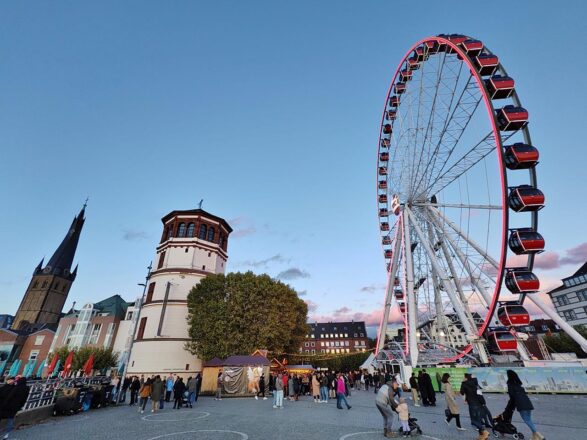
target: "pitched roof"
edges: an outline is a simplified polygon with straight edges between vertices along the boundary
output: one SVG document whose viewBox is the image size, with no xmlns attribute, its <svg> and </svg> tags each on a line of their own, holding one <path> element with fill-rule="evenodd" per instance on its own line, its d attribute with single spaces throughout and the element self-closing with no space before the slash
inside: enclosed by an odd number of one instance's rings
<svg viewBox="0 0 587 440">
<path fill-rule="evenodd" d="M 71 269 L 73 262 L 79 239 L 85 220 L 85 204 L 79 214 L 74 218 L 70 227 L 65 237 L 43 270 L 50 274 L 59 275 L 68 277 L 71 273 Z"/>
<path fill-rule="evenodd" d="M 238 355 L 234 355 L 236 356 L 231 356 L 224 360 L 223 365 L 228 366 L 239 366 L 260 365 L 270 365 L 270 361 L 266 358 L 262 356 L 254 356 Z"/>
<path fill-rule="evenodd" d="M 224 365 L 224 364 L 223 360 L 217 357 L 214 357 L 214 358 L 207 361 L 202 365 L 205 367 L 219 367 Z"/>
<path fill-rule="evenodd" d="M 123 319 L 125 315 L 130 303 L 124 300 L 120 295 L 116 294 L 99 302 L 94 304 L 94 308 L 98 309 L 102 313 L 107 313 L 110 315 L 116 316 Z"/>
<path fill-rule="evenodd" d="M 311 331 L 315 335 L 315 339 L 320 339 L 320 334 L 331 333 L 348 333 L 350 338 L 354 338 L 354 333 L 363 333 L 363 337 L 366 336 L 366 329 L 364 321 L 353 321 L 349 322 L 335 322 L 321 323 L 317 322 L 313 323 L 307 323 L 310 327 Z"/>
</svg>

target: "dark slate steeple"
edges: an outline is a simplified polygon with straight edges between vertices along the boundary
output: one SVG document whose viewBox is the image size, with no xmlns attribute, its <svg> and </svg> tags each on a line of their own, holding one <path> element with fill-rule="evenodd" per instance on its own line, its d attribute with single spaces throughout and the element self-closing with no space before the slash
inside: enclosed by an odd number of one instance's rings
<svg viewBox="0 0 587 440">
<path fill-rule="evenodd" d="M 66 278 L 70 277 L 75 278 L 75 274 L 71 272 L 72 265 L 79 239 L 85 220 L 85 211 L 86 205 L 85 203 L 79 214 L 74 218 L 67 234 L 43 270 L 43 273 L 57 275 Z"/>
</svg>

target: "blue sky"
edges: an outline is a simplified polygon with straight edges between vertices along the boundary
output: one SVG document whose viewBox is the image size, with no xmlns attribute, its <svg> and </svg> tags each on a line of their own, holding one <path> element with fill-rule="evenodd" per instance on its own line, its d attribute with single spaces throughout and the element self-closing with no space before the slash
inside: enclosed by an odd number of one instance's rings
<svg viewBox="0 0 587 440">
<path fill-rule="evenodd" d="M 550 3 L 496 1 L 476 11 L 460 2 L 424 2 L 408 4 L 386 1 L 346 2 L 269 2 L 40 1 L 36 2 L 3 2 L 0 6 L 0 82 L 3 92 L 0 101 L 0 194 L 3 210 L 0 222 L 2 313 L 14 313 L 38 260 L 53 253 L 87 195 L 90 199 L 76 259 L 81 268 L 67 304 L 100 300 L 117 292 L 129 300 L 136 296 L 161 232 L 160 218 L 172 209 L 193 209 L 202 197 L 205 209 L 230 221 L 236 231 L 229 242 L 230 270 L 251 270 L 285 278 L 311 304 L 312 316 L 367 319 L 374 322 L 382 302 L 385 270 L 380 248 L 374 189 L 377 145 L 381 110 L 395 67 L 412 42 L 437 33 L 463 33 L 477 37 L 501 57 L 530 115 L 533 142 L 540 150 L 539 185 L 547 197 L 547 207 L 541 212 L 540 227 L 550 252 L 544 255 L 541 276 L 551 285 L 587 260 L 583 200 L 585 152 L 583 139 L 586 90 L 582 85 L 587 64 L 578 47 L 585 39 L 585 5 L 572 1 L 554 10 Z"/>
</svg>

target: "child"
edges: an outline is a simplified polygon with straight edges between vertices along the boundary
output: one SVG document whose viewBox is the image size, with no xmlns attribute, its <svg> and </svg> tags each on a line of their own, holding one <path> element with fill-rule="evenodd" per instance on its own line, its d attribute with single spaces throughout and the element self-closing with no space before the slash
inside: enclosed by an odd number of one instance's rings
<svg viewBox="0 0 587 440">
<path fill-rule="evenodd" d="M 410 437 L 409 418 L 409 413 L 408 406 L 406 402 L 405 398 L 401 397 L 399 400 L 399 404 L 396 409 L 399 415 L 399 419 L 401 424 L 404 437 Z"/>
</svg>

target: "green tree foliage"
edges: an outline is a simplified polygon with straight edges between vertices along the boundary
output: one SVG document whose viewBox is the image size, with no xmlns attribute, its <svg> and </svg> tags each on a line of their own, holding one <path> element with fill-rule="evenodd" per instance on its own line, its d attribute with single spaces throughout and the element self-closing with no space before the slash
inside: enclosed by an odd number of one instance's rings
<svg viewBox="0 0 587 440">
<path fill-rule="evenodd" d="M 307 306 L 288 285 L 273 279 L 266 275 L 256 275 L 249 271 L 245 273 L 237 273 L 210 275 L 193 288 L 188 296 L 188 318 L 190 342 L 186 344 L 186 349 L 205 360 L 215 357 L 223 358 L 236 354 L 250 354 L 256 349 L 267 349 L 273 352 L 296 352 L 309 330 L 307 324 Z"/>
<path fill-rule="evenodd" d="M 61 362 L 61 365 L 63 365 L 68 355 L 71 350 L 66 346 L 62 346 L 49 355 L 49 362 L 51 362 L 54 356 L 58 356 Z"/>
<path fill-rule="evenodd" d="M 573 339 L 564 332 L 554 334 L 545 336 L 544 341 L 551 353 L 576 353 L 578 358 L 587 358 L 587 355 Z M 579 325 L 574 327 L 576 331 L 580 333 L 585 338 L 587 338 L 587 326 Z"/>
</svg>

